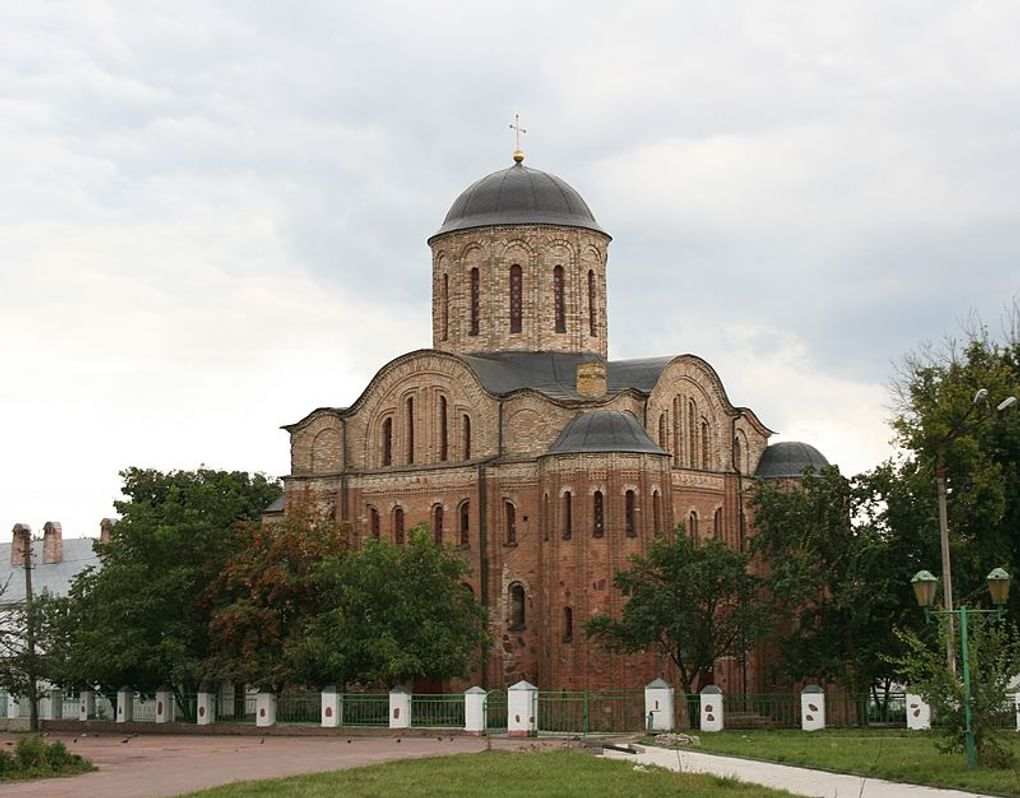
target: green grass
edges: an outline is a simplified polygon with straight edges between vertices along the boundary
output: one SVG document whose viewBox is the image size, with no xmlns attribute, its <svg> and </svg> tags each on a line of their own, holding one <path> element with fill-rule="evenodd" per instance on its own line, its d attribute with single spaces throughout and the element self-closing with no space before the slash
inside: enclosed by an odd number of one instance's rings
<svg viewBox="0 0 1020 798">
<path fill-rule="evenodd" d="M 402 761 L 292 778 L 238 783 L 192 794 L 191 798 L 260 798 L 327 798 L 401 798 L 405 796 L 437 798 L 476 798 L 489 795 L 510 798 L 614 798 L 653 798 L 683 796 L 687 798 L 779 798 L 790 793 L 742 783 L 730 778 L 676 774 L 657 767 L 635 772 L 633 762 L 598 759 L 589 754 L 571 750 L 556 750 L 543 752 L 488 752 Z"/>
<path fill-rule="evenodd" d="M 995 770 L 983 767 L 967 768 L 963 754 L 942 754 L 936 749 L 934 733 L 896 730 L 834 729 L 809 733 L 796 730 L 737 730 L 701 735 L 701 750 L 849 773 L 863 774 L 896 781 L 990 792 L 1020 797 L 1020 772 L 1013 770 Z M 1020 759 L 1020 735 L 1008 732 L 1014 750 Z"/>
<path fill-rule="evenodd" d="M 12 751 L 0 750 L 0 781 L 24 780 L 76 774 L 87 772 L 95 769 L 91 762 L 81 756 L 68 752 L 62 741 L 48 744 L 36 734 L 21 736 Z"/>
</svg>

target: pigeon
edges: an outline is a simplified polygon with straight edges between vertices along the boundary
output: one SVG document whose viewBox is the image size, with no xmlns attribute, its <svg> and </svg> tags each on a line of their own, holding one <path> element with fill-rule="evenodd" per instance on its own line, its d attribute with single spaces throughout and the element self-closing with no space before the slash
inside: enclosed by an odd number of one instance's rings
<svg viewBox="0 0 1020 798">
<path fill-rule="evenodd" d="M 437 736 L 437 741 L 441 741 L 443 740 L 442 736 Z"/>
<path fill-rule="evenodd" d="M 130 736 L 128 737 L 126 737 L 123 739 L 121 741 L 122 744 L 126 744 L 126 743 L 130 742 Z"/>
<path fill-rule="evenodd" d="M 352 743 L 352 740 L 351 739 L 347 739 L 347 743 L 350 744 Z"/>
<path fill-rule="evenodd" d="M 401 743 L 401 738 L 397 738 L 396 741 L 397 744 Z"/>
<path fill-rule="evenodd" d="M 73 743 L 77 743 L 78 741 L 78 737 L 73 737 L 72 740 Z"/>
<path fill-rule="evenodd" d="M 265 737 L 262 737 L 260 740 L 259 744 L 261 745 L 265 743 Z"/>
</svg>

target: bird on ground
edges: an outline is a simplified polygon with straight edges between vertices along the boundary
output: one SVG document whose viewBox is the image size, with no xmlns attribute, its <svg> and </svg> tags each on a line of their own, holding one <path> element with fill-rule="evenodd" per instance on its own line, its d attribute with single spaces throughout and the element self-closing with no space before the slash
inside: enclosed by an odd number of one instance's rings
<svg viewBox="0 0 1020 798">
<path fill-rule="evenodd" d="M 125 744 L 129 742 L 130 742 L 131 737 L 126 737 L 120 741 L 122 742 L 120 743 Z"/>
<path fill-rule="evenodd" d="M 72 740 L 73 743 L 77 743 L 78 741 L 78 737 L 73 737 Z"/>
<path fill-rule="evenodd" d="M 260 740 L 259 744 L 261 745 L 265 743 L 265 737 L 262 737 Z"/>
<path fill-rule="evenodd" d="M 397 738 L 396 741 L 397 744 L 401 743 L 401 738 Z"/>
</svg>

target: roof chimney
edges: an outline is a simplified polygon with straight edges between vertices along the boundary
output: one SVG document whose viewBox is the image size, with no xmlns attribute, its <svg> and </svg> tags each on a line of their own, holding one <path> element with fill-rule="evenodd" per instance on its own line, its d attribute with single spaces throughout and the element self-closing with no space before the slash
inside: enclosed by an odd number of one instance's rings
<svg viewBox="0 0 1020 798">
<path fill-rule="evenodd" d="M 582 396 L 589 398 L 595 398 L 604 395 L 607 390 L 607 380 L 605 363 L 599 361 L 583 362 L 577 366 L 576 377 L 576 391 Z"/>
<path fill-rule="evenodd" d="M 43 564 L 53 564 L 61 562 L 63 558 L 62 527 L 59 522 L 46 522 L 43 529 L 44 533 L 43 540 Z"/>
<path fill-rule="evenodd" d="M 16 523 L 13 528 L 13 538 L 11 552 L 11 566 L 23 566 L 25 562 L 25 546 L 27 541 L 29 546 L 31 546 L 31 527 L 26 524 Z"/>
<path fill-rule="evenodd" d="M 102 518 L 100 524 L 100 544 L 107 544 L 111 542 L 112 530 L 116 523 L 116 519 L 106 518 Z"/>
</svg>

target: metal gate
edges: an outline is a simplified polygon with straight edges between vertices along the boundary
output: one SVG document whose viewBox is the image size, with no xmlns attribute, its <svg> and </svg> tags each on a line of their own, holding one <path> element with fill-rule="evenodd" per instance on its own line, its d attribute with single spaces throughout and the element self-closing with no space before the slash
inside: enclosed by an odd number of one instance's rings
<svg viewBox="0 0 1020 798">
<path fill-rule="evenodd" d="M 507 695 L 505 691 L 496 689 L 487 691 L 483 706 L 483 710 L 486 733 L 493 732 L 506 732 L 508 725 L 508 718 Z"/>
<path fill-rule="evenodd" d="M 632 732 L 641 731 L 645 729 L 644 706 L 644 690 L 637 689 L 571 691 L 538 691 L 538 732 L 581 734 Z"/>
</svg>

